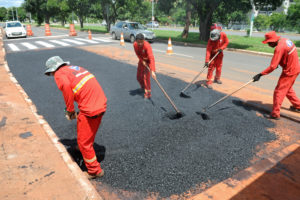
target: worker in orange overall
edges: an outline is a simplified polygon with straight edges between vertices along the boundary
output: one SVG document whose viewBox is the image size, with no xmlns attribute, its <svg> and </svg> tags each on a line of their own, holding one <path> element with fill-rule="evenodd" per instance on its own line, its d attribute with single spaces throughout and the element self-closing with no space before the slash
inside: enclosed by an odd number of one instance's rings
<svg viewBox="0 0 300 200">
<path fill-rule="evenodd" d="M 222 68 L 223 58 L 223 50 L 228 47 L 229 42 L 228 38 L 224 32 L 222 32 L 222 27 L 216 24 L 213 24 L 210 29 L 211 30 L 210 35 L 210 37 L 208 41 L 206 52 L 205 66 L 209 68 L 208 69 L 206 85 L 207 88 L 212 89 L 212 85 L 213 81 L 212 80 L 213 76 L 213 72 L 216 68 L 216 72 L 214 80 L 215 83 L 222 84 L 221 79 L 220 81 Z M 209 66 L 208 67 L 209 60 L 213 58 L 216 53 L 218 53 L 219 51 L 219 55 L 211 62 Z"/>
<path fill-rule="evenodd" d="M 266 118 L 280 120 L 280 109 L 283 101 L 286 96 L 291 103 L 290 110 L 296 112 L 300 112 L 300 99 L 297 97 L 295 92 L 292 87 L 300 72 L 300 66 L 298 58 L 298 55 L 296 47 L 292 41 L 290 40 L 276 35 L 275 31 L 272 31 L 265 34 L 265 39 L 262 43 L 266 44 L 267 42 L 270 47 L 275 48 L 274 54 L 271 62 L 270 66 L 260 73 L 253 77 L 254 82 L 259 80 L 261 76 L 266 75 L 270 73 L 274 70 L 280 65 L 283 69 L 281 75 L 279 79 L 273 95 L 273 108 L 271 114 L 266 114 L 264 115 Z"/>
<path fill-rule="evenodd" d="M 87 170 L 87 174 L 88 178 L 94 178 L 104 176 L 104 170 L 102 170 L 100 164 L 97 160 L 96 154 L 93 146 L 96 134 L 107 106 L 107 99 L 100 85 L 93 74 L 92 74 L 82 67 L 70 65 L 69 62 L 65 62 L 58 56 L 50 57 L 46 62 L 46 68 L 45 74 L 49 76 L 53 76 L 58 87 L 62 92 L 66 106 L 65 112 L 67 119 L 71 120 L 73 119 L 77 119 L 77 139 L 78 147 L 83 157 Z M 80 112 L 77 114 L 74 107 L 74 101 L 77 102 Z"/>
<path fill-rule="evenodd" d="M 134 47 L 135 52 L 139 60 L 138 64 L 137 73 L 137 79 L 139 83 L 141 88 L 144 92 L 144 98 L 147 99 L 151 98 L 151 88 L 150 73 L 154 79 L 156 78 L 155 69 L 155 62 L 153 54 L 151 45 L 144 39 L 144 35 L 140 33 L 136 35 L 136 40 L 133 45 Z"/>
</svg>

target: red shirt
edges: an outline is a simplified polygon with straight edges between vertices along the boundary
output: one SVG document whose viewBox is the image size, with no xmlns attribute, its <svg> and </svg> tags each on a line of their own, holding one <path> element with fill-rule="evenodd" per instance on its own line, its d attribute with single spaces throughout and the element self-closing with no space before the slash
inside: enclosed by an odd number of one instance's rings
<svg viewBox="0 0 300 200">
<path fill-rule="evenodd" d="M 210 38 L 208 41 L 206 52 L 206 58 L 205 62 L 209 62 L 210 59 L 216 54 L 218 49 L 222 49 L 223 50 L 228 47 L 229 41 L 226 34 L 223 32 L 221 32 L 219 40 L 213 41 Z"/>
<path fill-rule="evenodd" d="M 146 41 L 144 41 L 144 43 L 143 47 L 139 47 L 137 44 L 137 42 L 134 42 L 133 46 L 136 54 L 139 59 L 140 62 L 145 61 L 149 66 L 151 70 L 155 72 L 155 62 L 153 54 L 151 45 Z"/>
<path fill-rule="evenodd" d="M 75 111 L 74 106 L 74 101 L 77 101 L 78 107 L 82 113 L 88 116 L 94 116 L 103 112 L 106 111 L 107 103 L 106 105 L 107 99 L 100 85 L 94 76 L 94 75 L 89 72 L 85 69 L 81 67 L 77 66 L 63 66 L 56 71 L 54 75 L 55 80 L 58 87 L 62 92 L 65 102 L 67 109 L 67 111 L 71 112 Z"/>
<path fill-rule="evenodd" d="M 293 43 L 293 42 L 288 39 L 284 38 L 280 38 L 276 47 L 274 53 L 270 66 L 262 72 L 261 73 L 262 75 L 266 75 L 270 73 L 277 68 L 278 64 L 279 65 L 283 68 L 282 74 L 289 76 L 297 74 L 300 72 L 300 63 L 299 65 L 298 55 L 296 47 Z"/>
</svg>

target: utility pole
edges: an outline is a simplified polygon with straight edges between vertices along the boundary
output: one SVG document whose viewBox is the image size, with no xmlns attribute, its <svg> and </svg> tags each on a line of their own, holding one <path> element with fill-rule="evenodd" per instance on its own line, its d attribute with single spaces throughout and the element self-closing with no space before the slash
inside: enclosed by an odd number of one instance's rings
<svg viewBox="0 0 300 200">
<path fill-rule="evenodd" d="M 13 22 L 15 20 L 14 17 L 13 7 L 12 10 Z"/>
<path fill-rule="evenodd" d="M 152 29 L 153 31 L 154 18 L 154 0 L 152 0 Z"/>
<path fill-rule="evenodd" d="M 18 13 L 17 8 L 16 6 L 16 17 L 17 21 L 19 21 L 18 17 Z"/>
</svg>

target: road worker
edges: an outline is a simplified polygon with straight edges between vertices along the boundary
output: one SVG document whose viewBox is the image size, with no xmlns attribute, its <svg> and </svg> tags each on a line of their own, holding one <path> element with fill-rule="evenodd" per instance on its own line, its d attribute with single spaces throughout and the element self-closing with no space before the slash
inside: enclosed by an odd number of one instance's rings
<svg viewBox="0 0 300 200">
<path fill-rule="evenodd" d="M 135 52 L 139 60 L 138 64 L 137 73 L 137 80 L 139 83 L 141 88 L 144 92 L 144 98 L 147 99 L 151 98 L 151 88 L 150 73 L 154 79 L 156 78 L 155 69 L 155 62 L 153 54 L 151 45 L 144 39 L 144 35 L 140 33 L 141 34 L 137 34 L 136 39 L 136 40 L 133 45 L 134 47 Z"/>
<path fill-rule="evenodd" d="M 279 79 L 273 95 L 273 108 L 271 114 L 265 114 L 264 117 L 271 119 L 276 119 L 276 120 L 280 119 L 280 109 L 283 101 L 286 96 L 292 105 L 290 108 L 291 111 L 300 112 L 300 99 L 297 97 L 295 92 L 292 87 L 296 79 L 300 72 L 300 67 L 298 55 L 296 47 L 291 40 L 284 38 L 280 38 L 282 37 L 276 35 L 275 31 L 272 31 L 265 34 L 265 39 L 262 43 L 266 44 L 267 42 L 270 47 L 275 48 L 274 54 L 271 62 L 270 66 L 260 73 L 253 77 L 254 81 L 258 81 L 262 75 L 266 75 L 270 73 L 274 70 L 280 65 L 283 69 L 281 75 Z"/>
<path fill-rule="evenodd" d="M 90 178 L 100 177 L 104 175 L 104 171 L 97 160 L 96 154 L 93 146 L 96 134 L 107 106 L 107 99 L 100 85 L 93 74 L 92 74 L 82 67 L 72 65 L 68 62 L 63 61 L 59 56 L 50 57 L 46 62 L 46 69 L 45 74 L 49 76 L 53 76 L 58 87 L 62 92 L 66 106 L 65 112 L 67 119 L 71 120 L 73 119 L 77 119 L 77 139 L 78 147 L 83 157 L 87 170 L 86 175 Z M 77 113 L 74 107 L 74 101 L 76 101 L 78 105 L 79 113 Z"/>
<path fill-rule="evenodd" d="M 228 38 L 224 32 L 222 32 L 222 27 L 215 23 L 210 28 L 210 37 L 208 41 L 206 52 L 205 66 L 209 68 L 208 69 L 206 85 L 207 88 L 212 89 L 213 77 L 213 73 L 216 68 L 216 71 L 214 79 L 214 83 L 222 84 L 221 79 L 220 81 L 222 68 L 223 58 L 223 50 L 228 47 L 229 42 Z M 219 52 L 219 55 L 211 62 L 209 66 L 208 65 L 209 61 L 214 57 L 214 55 Z"/>
</svg>

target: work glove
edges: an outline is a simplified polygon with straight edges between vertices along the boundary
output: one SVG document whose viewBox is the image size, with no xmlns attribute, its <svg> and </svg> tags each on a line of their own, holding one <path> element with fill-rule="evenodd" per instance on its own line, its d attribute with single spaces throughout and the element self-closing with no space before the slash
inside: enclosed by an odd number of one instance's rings
<svg viewBox="0 0 300 200">
<path fill-rule="evenodd" d="M 72 120 L 77 118 L 77 113 L 74 111 L 70 112 L 65 109 L 65 116 L 68 120 Z"/>
<path fill-rule="evenodd" d="M 208 62 L 205 62 L 205 63 L 204 67 L 208 68 L 209 65 Z"/>
<path fill-rule="evenodd" d="M 222 49 L 218 49 L 218 52 L 221 53 L 222 53 L 223 50 Z"/>
<path fill-rule="evenodd" d="M 260 73 L 258 74 L 256 74 L 253 78 L 253 82 L 259 81 L 261 76 L 263 75 Z"/>
</svg>

